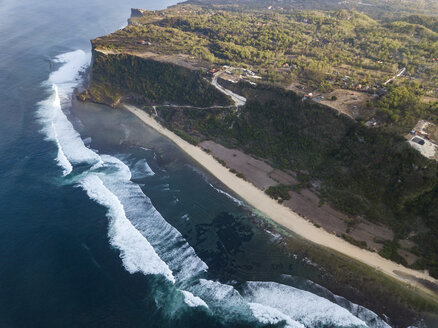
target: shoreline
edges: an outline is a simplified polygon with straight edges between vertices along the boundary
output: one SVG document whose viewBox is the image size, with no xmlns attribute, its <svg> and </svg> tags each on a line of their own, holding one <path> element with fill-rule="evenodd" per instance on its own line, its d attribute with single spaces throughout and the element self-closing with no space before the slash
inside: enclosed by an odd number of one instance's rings
<svg viewBox="0 0 438 328">
<path fill-rule="evenodd" d="M 122 104 L 121 107 L 134 115 L 145 124 L 167 138 L 194 160 L 252 207 L 276 223 L 291 231 L 304 239 L 358 261 L 397 280 L 424 291 L 431 296 L 438 298 L 436 293 L 414 279 L 423 280 L 438 285 L 438 281 L 426 273 L 410 269 L 382 257 L 376 253 L 362 249 L 349 243 L 341 238 L 315 226 L 310 222 L 276 201 L 252 184 L 238 177 L 227 168 L 222 165 L 211 155 L 205 152 L 202 148 L 193 145 L 184 140 L 171 131 L 165 128 L 146 112 L 132 105 Z"/>
</svg>

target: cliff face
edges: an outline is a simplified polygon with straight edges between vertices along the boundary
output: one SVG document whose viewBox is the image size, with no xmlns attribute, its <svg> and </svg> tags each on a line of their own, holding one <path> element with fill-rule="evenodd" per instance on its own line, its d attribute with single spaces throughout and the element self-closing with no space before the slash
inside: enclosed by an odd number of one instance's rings
<svg viewBox="0 0 438 328">
<path fill-rule="evenodd" d="M 145 11 L 146 10 L 134 8 L 131 8 L 131 18 L 136 17 L 142 17 Z"/>
<path fill-rule="evenodd" d="M 116 106 L 123 98 L 141 105 L 167 104 L 188 105 L 203 107 L 218 105 L 228 105 L 232 104 L 231 100 L 225 95 L 220 92 L 204 79 L 204 73 L 200 70 L 194 70 L 175 64 L 137 56 L 129 54 L 116 54 L 93 49 L 92 76 L 89 88 L 78 97 L 81 101 L 87 100 L 112 106 Z"/>
</svg>

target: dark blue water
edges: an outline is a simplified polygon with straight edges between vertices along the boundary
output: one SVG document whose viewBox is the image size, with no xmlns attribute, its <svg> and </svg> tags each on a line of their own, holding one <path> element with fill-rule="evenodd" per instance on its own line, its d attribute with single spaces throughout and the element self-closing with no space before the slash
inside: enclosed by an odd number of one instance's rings
<svg viewBox="0 0 438 328">
<path fill-rule="evenodd" d="M 170 5 L 173 1 L 82 1 L 71 2 L 45 1 L 5 1 L 0 8 L 0 317 L 0 327 L 364 327 L 389 327 L 371 311 L 339 298 L 320 286 L 311 293 L 297 288 L 320 274 L 321 268 L 306 257 L 292 253 L 287 249 L 284 237 L 275 232 L 272 225 L 225 191 L 219 182 L 204 172 L 169 142 L 148 129 L 128 113 L 95 105 L 72 102 L 72 89 L 81 82 L 79 73 L 90 60 L 89 40 L 124 26 L 131 7 L 158 9 Z"/>
</svg>

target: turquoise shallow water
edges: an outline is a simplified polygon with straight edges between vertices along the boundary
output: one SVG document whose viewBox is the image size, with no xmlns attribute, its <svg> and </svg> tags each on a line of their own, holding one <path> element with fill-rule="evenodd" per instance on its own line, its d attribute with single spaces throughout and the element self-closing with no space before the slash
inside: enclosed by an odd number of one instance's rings
<svg viewBox="0 0 438 328">
<path fill-rule="evenodd" d="M 143 126 L 130 114 L 95 105 L 71 103 L 72 90 L 81 80 L 80 74 L 90 62 L 89 39 L 108 33 L 124 25 L 131 6 L 158 10 L 172 1 L 109 1 L 43 2 L 6 0 L 0 11 L 0 180 L 0 327 L 365 327 L 388 327 L 374 313 L 311 283 L 312 278 L 320 277 L 323 269 L 302 254 L 293 254 L 286 247 L 285 239 L 265 220 L 256 216 L 241 202 L 226 192 L 219 182 L 207 174 L 169 142 Z"/>
</svg>

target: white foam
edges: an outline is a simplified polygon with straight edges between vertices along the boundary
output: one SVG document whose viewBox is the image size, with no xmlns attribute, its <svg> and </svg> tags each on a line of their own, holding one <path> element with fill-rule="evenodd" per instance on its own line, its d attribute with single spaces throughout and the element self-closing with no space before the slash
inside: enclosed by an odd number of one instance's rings
<svg viewBox="0 0 438 328">
<path fill-rule="evenodd" d="M 194 295 L 188 291 L 183 290 L 180 292 L 182 292 L 184 296 L 184 300 L 187 305 L 191 307 L 204 307 L 208 309 L 208 305 L 200 298 Z"/>
<path fill-rule="evenodd" d="M 305 326 L 298 322 L 293 320 L 279 311 L 275 309 L 268 306 L 262 305 L 258 303 L 248 303 L 254 315 L 261 323 L 266 324 L 277 324 L 283 322 L 285 323 L 285 328 L 305 328 Z"/>
<path fill-rule="evenodd" d="M 131 169 L 133 179 L 141 179 L 155 175 L 155 173 L 150 167 L 146 159 L 141 159 L 134 164 Z"/>
<path fill-rule="evenodd" d="M 391 326 L 387 323 L 374 312 L 364 307 L 357 304 L 351 302 L 345 298 L 334 294 L 326 288 L 312 281 L 308 280 L 305 283 L 309 291 L 330 301 L 344 308 L 357 317 L 366 323 L 368 327 L 373 328 L 391 328 Z M 285 281 L 289 281 L 293 283 L 295 281 L 295 277 L 288 275 L 282 275 L 282 277 Z M 296 259 L 298 257 L 293 257 Z"/>
<path fill-rule="evenodd" d="M 172 271 L 177 281 L 182 282 L 200 275 L 204 273 L 208 268 L 206 264 L 197 256 L 194 250 L 183 237 L 180 232 L 167 222 L 155 208 L 150 200 L 142 191 L 138 185 L 130 181 L 131 177 L 131 173 L 128 166 L 118 159 L 114 157 L 106 155 L 102 155 L 105 169 L 102 173 L 98 173 L 104 184 L 120 201 L 123 205 L 127 217 L 135 228 L 149 241 L 162 260 L 165 261 Z"/>
<path fill-rule="evenodd" d="M 332 295 L 336 301 L 336 303 L 348 310 L 351 313 L 357 317 L 365 322 L 371 328 L 391 328 L 391 326 L 380 318 L 377 314 L 370 310 L 364 307 L 349 301 L 343 297 L 335 295 Z"/>
<path fill-rule="evenodd" d="M 281 234 L 270 231 L 271 230 L 264 229 L 265 232 L 269 234 L 272 238 L 272 240 L 278 240 L 282 238 L 281 235 Z"/>
<path fill-rule="evenodd" d="M 139 159 L 135 158 L 129 154 L 118 154 L 114 156 L 124 163 L 128 166 L 131 173 L 131 179 L 143 179 L 147 177 L 154 176 L 155 172 L 151 169 L 146 159 L 144 158 Z"/>
<path fill-rule="evenodd" d="M 67 109 L 70 104 L 71 96 L 73 89 L 80 80 L 80 71 L 90 63 L 90 55 L 79 50 L 56 57 L 55 62 L 60 63 L 60 68 L 51 74 L 46 84 L 52 88 L 52 94 L 48 99 L 40 103 L 38 115 L 47 138 L 54 141 L 58 147 L 57 161 L 63 168 L 64 175 L 71 173 L 75 165 L 85 163 L 91 165 L 89 171 L 82 173 L 79 177 L 86 176 L 80 183 L 91 198 L 108 207 L 111 219 L 110 230 L 111 244 L 120 250 L 124 265 L 129 272 L 142 272 L 146 274 L 160 273 L 171 281 L 176 281 L 169 266 L 174 268 L 179 280 L 185 280 L 206 271 L 207 267 L 198 257 L 178 231 L 165 221 L 152 205 L 149 199 L 144 195 L 139 186 L 131 182 L 131 173 L 128 167 L 116 158 L 106 155 L 100 156 L 95 152 L 85 146 L 84 142 L 63 111 L 63 105 Z M 139 162 L 138 169 L 144 174 L 150 175 L 154 174 L 146 162 Z M 92 172 L 99 168 L 104 168 L 98 172 Z M 152 246 L 148 237 L 152 238 Z"/>
<path fill-rule="evenodd" d="M 226 192 L 220 189 L 215 187 L 210 183 L 209 184 L 210 186 L 218 192 L 224 195 L 228 198 L 230 199 L 238 205 L 240 206 L 244 206 L 244 203 Z"/>
<path fill-rule="evenodd" d="M 151 245 L 130 222 L 126 217 L 123 206 L 115 195 L 105 187 L 101 179 L 96 175 L 90 174 L 80 182 L 81 187 L 86 191 L 89 197 L 104 206 L 108 208 L 108 217 L 110 218 L 109 233 L 111 245 L 120 250 L 120 256 L 127 271 L 131 273 L 140 272 L 144 274 L 161 274 L 174 284 L 175 280 L 171 271 L 165 262 L 161 260 Z"/>
<path fill-rule="evenodd" d="M 272 282 L 246 282 L 244 292 L 244 298 L 251 303 L 258 303 L 276 309 L 293 320 L 299 322 L 307 327 L 317 327 L 323 325 L 332 325 L 338 327 L 368 327 L 365 323 L 342 307 L 314 294 L 288 286 Z"/>
<path fill-rule="evenodd" d="M 92 142 L 92 138 L 90 137 L 86 137 L 88 138 L 84 138 L 83 141 L 84 145 L 88 147 Z"/>
<path fill-rule="evenodd" d="M 51 73 L 49 77 L 49 82 L 54 84 L 77 83 L 80 76 L 80 72 L 85 68 L 90 65 L 91 59 L 91 54 L 87 53 L 82 50 L 78 50 L 66 53 L 59 55 L 55 58 L 54 62 L 64 64 L 56 71 Z"/>
<path fill-rule="evenodd" d="M 222 320 L 229 323 L 237 319 L 241 321 L 248 321 L 246 322 L 256 321 L 248 304 L 242 297 L 237 290 L 235 290 L 232 286 L 220 283 L 220 282 L 203 279 L 200 279 L 198 284 L 193 285 L 188 288 L 193 294 L 201 298 L 217 316 Z"/>
<path fill-rule="evenodd" d="M 43 125 L 42 131 L 48 140 L 54 141 L 58 149 L 57 162 L 63 169 L 64 176 L 71 173 L 74 164 L 84 163 L 95 164 L 101 162 L 100 157 L 94 152 L 86 147 L 81 139 L 79 134 L 75 131 L 72 124 L 62 110 L 62 100 L 67 103 L 70 99 L 71 93 L 78 82 L 80 69 L 88 64 L 90 60 L 90 55 L 80 50 L 55 57 L 55 61 L 63 64 L 57 71 L 53 72 L 45 83 L 50 87 L 51 95 L 45 100 L 39 103 L 37 115 L 41 124 Z"/>
<path fill-rule="evenodd" d="M 54 140 L 58 148 L 57 160 L 59 167 L 60 165 L 63 169 L 63 176 L 65 176 L 71 173 L 73 169 L 73 167 L 65 155 L 65 154 L 59 141 L 59 139 L 53 122 L 52 120 L 51 126 L 53 133 Z"/>
</svg>

